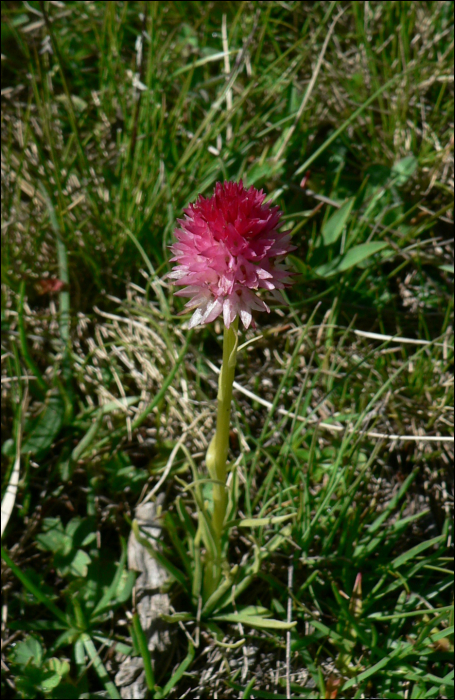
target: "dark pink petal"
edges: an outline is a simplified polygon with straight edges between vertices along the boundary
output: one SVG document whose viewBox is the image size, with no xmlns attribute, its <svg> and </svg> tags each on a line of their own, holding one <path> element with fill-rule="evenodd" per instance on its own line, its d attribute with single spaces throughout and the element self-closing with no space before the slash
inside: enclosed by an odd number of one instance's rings
<svg viewBox="0 0 455 700">
<path fill-rule="evenodd" d="M 278 207 L 265 202 L 265 193 L 252 187 L 246 189 L 241 182 L 216 183 L 213 197 L 206 198 L 201 196 L 184 210 L 184 218 L 178 220 L 179 227 L 175 232 L 176 242 L 171 247 L 176 265 L 167 276 L 177 285 L 184 286 L 176 295 L 190 297 L 185 307 L 196 310 L 189 323 L 189 328 L 210 322 L 222 314 L 227 328 L 238 315 L 246 328 L 253 324 L 252 311 L 269 311 L 268 305 L 253 292 L 261 288 L 269 290 L 283 303 L 279 290 L 290 284 L 292 275 L 280 261 L 295 247 L 290 244 L 290 231 L 279 232 L 281 213 Z"/>
</svg>

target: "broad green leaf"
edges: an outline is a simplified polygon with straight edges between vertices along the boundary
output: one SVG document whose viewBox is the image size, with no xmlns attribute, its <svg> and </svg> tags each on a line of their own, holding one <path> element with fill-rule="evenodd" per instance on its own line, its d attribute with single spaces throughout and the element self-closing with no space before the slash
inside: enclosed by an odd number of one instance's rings
<svg viewBox="0 0 455 700">
<path fill-rule="evenodd" d="M 338 266 L 341 260 L 341 256 L 337 256 L 331 261 L 322 265 L 318 266 L 314 271 L 318 276 L 323 277 L 328 277 L 333 274 L 335 274 L 338 270 Z"/>
<path fill-rule="evenodd" d="M 30 20 L 28 15 L 26 14 L 21 14 L 11 19 L 11 22 L 13 26 L 18 27 L 29 22 Z"/>
<path fill-rule="evenodd" d="M 376 253 L 386 248 L 387 244 L 384 242 L 373 242 L 361 244 L 353 247 L 342 256 L 338 256 L 330 262 L 320 266 L 315 269 L 316 274 L 323 277 L 328 277 L 333 274 L 343 272 L 359 264 Z"/>
<path fill-rule="evenodd" d="M 80 549 L 76 553 L 69 567 L 69 572 L 76 577 L 86 578 L 88 570 L 88 566 L 91 562 L 91 558 L 87 553 Z M 66 569 L 62 569 L 62 574 L 64 570 Z"/>
<path fill-rule="evenodd" d="M 30 662 L 39 667 L 42 665 L 43 651 L 41 644 L 38 639 L 32 636 L 29 636 L 23 641 L 16 644 L 10 656 L 10 660 L 14 663 L 23 666 Z"/>
<path fill-rule="evenodd" d="M 137 573 L 134 571 L 128 571 L 122 577 L 116 597 L 113 603 L 123 603 L 127 601 L 130 597 L 136 580 Z"/>
<path fill-rule="evenodd" d="M 16 451 L 15 443 L 13 439 L 9 438 L 10 439 L 5 440 L 2 446 L 1 450 L 1 454 L 8 457 L 15 457 Z"/>
<path fill-rule="evenodd" d="M 414 155 L 409 155 L 400 160 L 393 165 L 392 170 L 392 174 L 396 182 L 399 186 L 404 185 L 412 176 L 417 168 L 418 162 Z"/>
<path fill-rule="evenodd" d="M 355 198 L 352 198 L 348 200 L 338 209 L 331 215 L 325 224 L 322 229 L 322 235 L 324 243 L 327 246 L 336 242 L 340 236 L 348 220 L 352 210 Z"/>
<path fill-rule="evenodd" d="M 272 629 L 289 629 L 297 623 L 286 623 L 279 620 L 270 619 L 272 614 L 267 608 L 260 606 L 250 605 L 234 613 L 229 613 L 221 615 L 213 616 L 212 620 L 217 620 L 231 622 L 242 622 L 251 626 Z"/>
<path fill-rule="evenodd" d="M 45 452 L 51 447 L 61 428 L 63 423 L 65 408 L 63 400 L 60 395 L 52 395 L 44 409 L 38 417 L 30 433 L 26 438 L 22 445 L 21 451 L 23 454 L 28 453 L 36 454 Z"/>
<path fill-rule="evenodd" d="M 41 589 L 40 587 L 34 584 L 32 580 L 15 564 L 2 545 L 1 550 L 1 556 L 3 560 L 10 568 L 14 574 L 29 591 L 44 605 L 67 627 L 68 622 L 66 616 L 47 596 Z"/>
<path fill-rule="evenodd" d="M 45 673 L 43 679 L 41 683 L 41 687 L 44 692 L 48 692 L 56 688 L 60 683 L 62 679 L 59 675 L 55 673 L 49 672 L 50 673 Z"/>
<path fill-rule="evenodd" d="M 454 273 L 454 265 L 446 264 L 444 264 L 439 266 L 439 269 L 449 273 L 453 275 Z"/>
<path fill-rule="evenodd" d="M 65 550 L 69 539 L 64 530 L 64 529 L 59 516 L 55 518 L 45 518 L 43 522 L 43 532 L 36 534 L 36 541 L 41 548 L 55 553 L 61 550 Z"/>
<path fill-rule="evenodd" d="M 347 270 L 357 265 L 374 254 L 385 248 L 387 244 L 385 242 L 373 241 L 368 243 L 358 245 L 351 249 L 344 255 L 343 255 L 336 271 L 340 272 Z"/>
</svg>

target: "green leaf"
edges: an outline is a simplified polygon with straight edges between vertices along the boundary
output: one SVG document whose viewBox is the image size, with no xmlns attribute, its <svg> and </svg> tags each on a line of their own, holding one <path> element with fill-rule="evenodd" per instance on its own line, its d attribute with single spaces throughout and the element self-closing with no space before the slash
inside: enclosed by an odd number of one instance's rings
<svg viewBox="0 0 455 700">
<path fill-rule="evenodd" d="M 50 449 L 62 426 L 65 412 L 65 408 L 64 403 L 60 395 L 52 395 L 44 409 L 38 417 L 30 433 L 24 441 L 21 450 L 22 454 L 29 453 L 36 454 L 45 452 Z"/>
<path fill-rule="evenodd" d="M 25 667 L 28 663 L 31 663 L 38 667 L 41 667 L 43 656 L 43 649 L 39 640 L 33 636 L 29 636 L 25 640 L 18 643 L 14 648 L 9 658 L 11 662 Z"/>
<path fill-rule="evenodd" d="M 254 628 L 263 629 L 290 630 L 298 623 L 294 622 L 289 623 L 274 619 L 252 616 L 248 616 L 242 617 L 242 615 L 233 613 L 222 616 L 214 616 L 214 620 L 236 623 L 242 623 Z"/>
<path fill-rule="evenodd" d="M 166 622 L 172 624 L 186 621 L 190 621 L 194 619 L 194 617 L 191 613 L 187 612 L 183 612 L 179 613 L 169 614 L 161 614 L 161 619 Z"/>
<path fill-rule="evenodd" d="M 41 687 L 44 692 L 49 692 L 55 688 L 59 685 L 61 681 L 61 677 L 56 673 L 49 672 L 44 674 L 43 680 L 41 682 Z"/>
<path fill-rule="evenodd" d="M 55 518 L 45 518 L 43 522 L 43 531 L 36 536 L 36 541 L 41 548 L 48 551 L 57 552 L 64 549 L 68 539 L 65 533 L 59 516 Z"/>
<path fill-rule="evenodd" d="M 244 615 L 250 615 L 266 617 L 271 617 L 272 613 L 266 608 L 262 606 L 254 605 L 250 605 L 242 608 L 240 612 Z"/>
<path fill-rule="evenodd" d="M 287 256 L 290 261 L 291 262 L 293 267 L 300 273 L 306 276 L 308 274 L 309 268 L 308 264 L 307 264 L 300 258 L 291 253 Z"/>
<path fill-rule="evenodd" d="M 111 583 L 97 604 L 91 616 L 94 617 L 107 607 L 110 607 L 110 603 L 113 598 L 117 597 L 119 588 L 122 580 L 122 575 L 124 571 L 124 568 L 126 561 L 127 554 L 126 545 L 123 537 L 121 541 L 122 547 L 122 554 L 112 581 Z M 128 572 L 133 574 L 133 582 L 135 579 L 134 572 Z"/>
<path fill-rule="evenodd" d="M 11 19 L 11 22 L 13 26 L 18 27 L 29 22 L 29 16 L 26 14 L 21 14 L 16 16 Z"/>
<path fill-rule="evenodd" d="M 67 627 L 68 623 L 65 615 L 42 591 L 40 587 L 36 586 L 33 582 L 13 561 L 9 556 L 5 549 L 1 546 L 1 557 L 8 567 L 9 566 L 14 574 L 29 591 L 43 604 Z"/>
<path fill-rule="evenodd" d="M 453 635 L 455 631 L 455 629 L 454 625 L 451 626 L 439 632 L 432 635 L 426 640 L 425 641 L 426 645 L 428 643 L 434 643 L 439 640 L 449 636 Z"/>
<path fill-rule="evenodd" d="M 85 633 L 81 635 L 81 640 L 97 674 L 104 686 L 107 693 L 107 696 L 113 700 L 120 700 L 121 697 L 115 685 L 110 679 L 106 669 L 94 645 L 92 639 Z"/>
<path fill-rule="evenodd" d="M 333 213 L 324 225 L 322 229 L 322 235 L 324 243 L 327 246 L 336 242 L 340 236 L 347 222 L 352 210 L 355 198 L 351 198 L 345 202 L 342 206 Z"/>
<path fill-rule="evenodd" d="M 351 249 L 342 257 L 339 265 L 337 271 L 340 272 L 347 270 L 357 265 L 364 260 L 370 257 L 374 254 L 385 248 L 387 244 L 383 242 L 375 241 L 367 243 L 358 245 Z"/>
<path fill-rule="evenodd" d="M 210 615 L 216 608 L 220 609 L 219 602 L 232 587 L 234 582 L 235 577 L 238 571 L 238 565 L 235 565 L 230 572 L 228 577 L 223 580 L 218 586 L 216 590 L 212 593 L 204 605 L 202 609 L 201 615 L 204 616 Z"/>
<path fill-rule="evenodd" d="M 380 613 L 371 613 L 367 618 L 377 621 L 385 621 L 406 618 L 417 617 L 422 615 L 427 616 L 431 614 L 436 614 L 440 615 L 443 613 L 453 613 L 453 605 L 452 605 L 430 609 L 432 608 L 427 608 L 411 611 L 413 612 L 400 612 L 395 614 L 389 615 L 383 615 Z"/>
<path fill-rule="evenodd" d="M 350 680 L 346 682 L 343 686 L 341 690 L 342 692 L 348 689 L 353 686 L 358 685 L 361 681 L 365 680 L 373 675 L 383 668 L 387 666 L 392 659 L 398 656 L 402 653 L 403 649 L 403 644 L 399 644 L 397 648 L 392 651 L 389 655 L 385 657 L 375 664 Z"/>
<path fill-rule="evenodd" d="M 15 630 L 28 631 L 42 631 L 57 630 L 68 629 L 63 624 L 53 620 L 41 620 L 26 622 L 28 621 L 22 621 L 12 620 L 8 622 L 8 627 Z"/>
<path fill-rule="evenodd" d="M 443 534 L 426 541 L 422 542 L 401 555 L 392 561 L 391 567 L 395 569 L 397 568 L 409 560 L 412 559 L 427 549 L 439 543 L 447 536 Z"/>
<path fill-rule="evenodd" d="M 149 692 L 153 692 L 155 688 L 155 681 L 150 652 L 147 642 L 147 638 L 141 624 L 139 615 L 136 611 L 133 615 L 133 628 L 140 653 L 143 659 L 144 669 L 147 686 Z"/>
<path fill-rule="evenodd" d="M 284 161 L 283 158 L 277 161 L 273 158 L 269 158 L 263 163 L 256 163 L 249 169 L 247 179 L 248 187 L 255 185 L 258 181 L 262 181 L 266 178 L 276 177 L 282 169 Z"/>
<path fill-rule="evenodd" d="M 231 521 L 233 522 L 228 524 L 234 524 L 240 527 L 249 528 L 261 527 L 275 524 L 280 523 L 295 517 L 296 513 L 280 516 L 260 518 L 248 518 L 236 521 Z"/>
<path fill-rule="evenodd" d="M 163 554 L 153 547 L 151 543 L 145 537 L 141 535 L 139 525 L 135 519 L 132 524 L 132 529 L 137 541 L 146 548 L 149 553 L 166 569 L 168 573 L 186 589 L 187 589 L 187 581 L 183 572 L 172 564 Z"/>
<path fill-rule="evenodd" d="M 450 274 L 454 275 L 454 265 L 446 264 L 444 264 L 439 266 L 439 269 L 449 273 Z"/>
<path fill-rule="evenodd" d="M 396 184 L 400 186 L 404 185 L 412 176 L 417 168 L 418 162 L 414 155 L 409 155 L 400 160 L 393 165 L 392 170 L 392 175 L 394 176 Z"/>
<path fill-rule="evenodd" d="M 342 256 L 338 256 L 330 262 L 320 266 L 315 269 L 315 273 L 323 277 L 328 277 L 333 274 L 343 272 L 359 264 L 376 253 L 386 248 L 387 244 L 384 242 L 373 242 L 361 244 L 353 247 Z"/>
<path fill-rule="evenodd" d="M 124 575 L 123 575 L 118 589 L 116 597 L 114 601 L 115 604 L 120 603 L 120 604 L 126 602 L 130 598 L 137 576 L 137 572 L 133 571 L 129 571 Z"/>
<path fill-rule="evenodd" d="M 75 555 L 69 566 L 69 571 L 72 575 L 85 578 L 87 575 L 88 570 L 88 566 L 91 562 L 91 558 L 87 553 L 80 549 L 75 553 Z"/>
<path fill-rule="evenodd" d="M 190 642 L 187 656 L 186 656 L 164 688 L 160 696 L 162 698 L 166 698 L 167 696 L 182 677 L 185 672 L 191 665 L 193 661 L 195 654 L 195 650 L 194 646 Z"/>
<path fill-rule="evenodd" d="M 318 276 L 323 277 L 328 277 L 337 272 L 337 269 L 341 259 L 341 256 L 337 256 L 331 261 L 322 265 L 318 266 L 314 271 Z"/>
<path fill-rule="evenodd" d="M 214 616 L 212 620 L 245 624 L 255 628 L 264 629 L 288 630 L 294 627 L 298 623 L 294 622 L 289 623 L 278 620 L 269 617 L 272 613 L 268 610 L 259 606 L 249 606 L 237 612 Z"/>
</svg>

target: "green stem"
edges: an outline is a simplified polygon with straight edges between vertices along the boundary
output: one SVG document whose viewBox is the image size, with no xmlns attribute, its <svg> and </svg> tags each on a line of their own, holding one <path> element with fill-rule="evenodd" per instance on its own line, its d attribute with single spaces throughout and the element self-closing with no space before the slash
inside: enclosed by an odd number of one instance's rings
<svg viewBox="0 0 455 700">
<path fill-rule="evenodd" d="M 221 544 L 223 528 L 227 505 L 226 480 L 226 465 L 229 446 L 229 434 L 232 392 L 235 370 L 238 339 L 238 317 L 228 330 L 225 326 L 223 342 L 223 361 L 219 379 L 216 431 L 208 449 L 206 459 L 207 467 L 211 477 L 214 481 L 213 488 L 213 516 L 212 521 L 217 549 L 217 562 L 207 561 L 206 569 L 207 577 L 206 593 L 211 594 L 218 583 L 221 572 Z M 213 574 L 208 574 L 210 568 Z"/>
<path fill-rule="evenodd" d="M 114 683 L 111 681 L 107 671 L 100 657 L 92 640 L 87 633 L 83 633 L 80 638 L 84 645 L 87 653 L 99 678 L 103 684 L 107 692 L 107 696 L 113 700 L 120 700 L 121 696 Z"/>
<path fill-rule="evenodd" d="M 136 637 L 140 653 L 142 657 L 144 665 L 144 669 L 147 687 L 150 692 L 155 691 L 155 681 L 150 652 L 148 648 L 146 636 L 141 624 L 139 615 L 136 611 L 133 615 L 133 627 Z"/>
</svg>

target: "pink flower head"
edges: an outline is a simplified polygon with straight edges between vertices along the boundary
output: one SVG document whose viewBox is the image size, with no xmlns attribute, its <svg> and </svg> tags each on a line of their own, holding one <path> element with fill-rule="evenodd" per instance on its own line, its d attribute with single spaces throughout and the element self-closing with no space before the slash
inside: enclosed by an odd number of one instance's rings
<svg viewBox="0 0 455 700">
<path fill-rule="evenodd" d="M 189 285 L 176 294 L 191 298 L 185 306 L 195 311 L 189 323 L 189 328 L 213 321 L 222 313 L 227 328 L 238 315 L 247 329 L 253 323 L 252 310 L 271 311 L 264 301 L 255 293 L 260 289 L 270 290 L 278 301 L 285 302 L 279 290 L 289 285 L 291 274 L 281 262 L 295 246 L 290 246 L 290 231 L 278 232 L 281 214 L 279 207 L 264 203 L 265 194 L 252 187 L 246 190 L 241 182 L 217 183 L 213 197 L 205 198 L 200 195 L 196 202 L 184 210 L 185 218 L 178 220 L 180 227 L 174 232 L 178 242 L 170 246 L 174 256 L 171 260 L 178 263 L 169 275 L 176 285 Z"/>
</svg>

